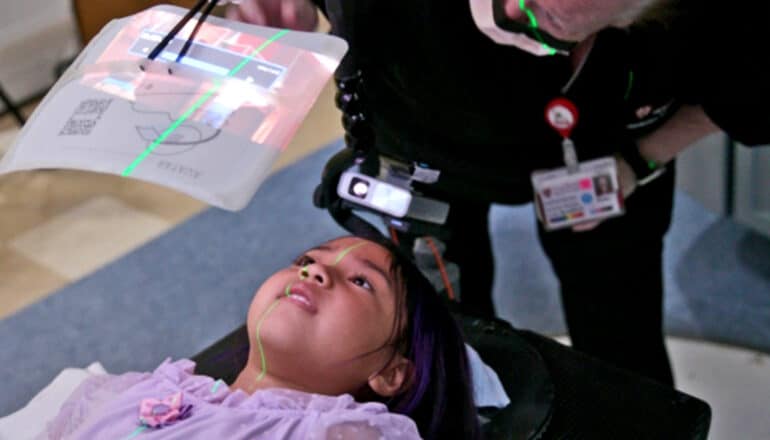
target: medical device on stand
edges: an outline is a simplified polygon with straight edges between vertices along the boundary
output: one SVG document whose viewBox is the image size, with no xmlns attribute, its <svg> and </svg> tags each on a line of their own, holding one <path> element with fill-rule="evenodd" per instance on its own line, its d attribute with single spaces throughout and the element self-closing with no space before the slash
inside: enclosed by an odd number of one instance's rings
<svg viewBox="0 0 770 440">
<path fill-rule="evenodd" d="M 191 10 L 169 5 L 156 6 L 136 14 L 111 21 L 88 44 L 45 97 L 0 163 L 0 174 L 24 170 L 66 168 L 102 172 L 149 181 L 181 191 L 217 207 L 235 211 L 245 207 L 295 133 L 347 50 L 346 41 L 330 35 L 251 25 L 209 15 L 218 1 L 199 0 Z"/>
</svg>

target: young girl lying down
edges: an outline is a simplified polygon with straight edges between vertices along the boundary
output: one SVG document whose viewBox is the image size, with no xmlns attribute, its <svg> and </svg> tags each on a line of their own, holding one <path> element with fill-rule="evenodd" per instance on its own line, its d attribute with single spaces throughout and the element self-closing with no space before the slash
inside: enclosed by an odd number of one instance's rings
<svg viewBox="0 0 770 440">
<path fill-rule="evenodd" d="M 309 250 L 260 285 L 247 314 L 250 349 L 247 363 L 232 385 L 193 373 L 195 364 L 188 360 L 166 361 L 153 372 L 90 377 L 70 396 L 55 419 L 49 424 L 45 438 L 88 439 L 324 439 L 348 439 L 479 438 L 479 432 L 465 348 L 459 329 L 439 296 L 414 265 L 391 244 L 345 236 Z"/>
</svg>

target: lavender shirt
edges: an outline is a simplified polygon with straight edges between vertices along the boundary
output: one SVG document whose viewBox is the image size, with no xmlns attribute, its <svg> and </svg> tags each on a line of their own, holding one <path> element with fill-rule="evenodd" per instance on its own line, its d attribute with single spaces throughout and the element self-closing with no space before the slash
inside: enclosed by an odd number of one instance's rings
<svg viewBox="0 0 770 440">
<path fill-rule="evenodd" d="M 390 413 L 385 405 L 373 402 L 359 404 L 349 395 L 329 396 L 284 389 L 264 389 L 249 395 L 239 390 L 230 391 L 226 384 L 206 376 L 194 375 L 194 362 L 185 359 L 174 362 L 167 360 L 151 373 L 128 373 L 117 376 L 108 375 L 89 377 L 64 403 L 57 417 L 48 426 L 44 439 L 106 439 L 127 440 L 176 439 L 278 439 L 329 440 L 420 439 L 415 422 L 406 416 Z M 139 425 L 139 405 L 142 400 L 148 398 L 162 399 L 179 391 L 183 392 L 183 403 L 193 405 L 189 417 L 155 429 Z"/>
</svg>

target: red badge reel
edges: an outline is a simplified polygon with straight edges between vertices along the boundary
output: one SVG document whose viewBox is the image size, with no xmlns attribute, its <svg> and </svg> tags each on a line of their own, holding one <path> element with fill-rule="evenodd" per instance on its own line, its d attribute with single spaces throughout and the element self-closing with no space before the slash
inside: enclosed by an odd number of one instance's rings
<svg viewBox="0 0 770 440">
<path fill-rule="evenodd" d="M 573 142 L 570 137 L 572 131 L 577 123 L 579 114 L 576 105 L 563 96 L 552 100 L 547 105 L 545 111 L 545 118 L 549 125 L 563 137 L 562 145 L 565 163 L 570 173 L 576 172 L 579 168 L 577 157 Z"/>
<path fill-rule="evenodd" d="M 576 126 L 578 119 L 578 111 L 576 106 L 569 100 L 562 97 L 554 99 L 547 104 L 545 112 L 545 116 L 548 123 L 553 128 L 564 138 L 569 138 L 572 130 Z"/>
</svg>

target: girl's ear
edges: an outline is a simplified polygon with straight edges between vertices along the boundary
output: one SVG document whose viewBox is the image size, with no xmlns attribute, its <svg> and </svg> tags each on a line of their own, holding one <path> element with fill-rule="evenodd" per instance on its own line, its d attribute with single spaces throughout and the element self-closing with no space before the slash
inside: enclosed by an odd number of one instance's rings
<svg viewBox="0 0 770 440">
<path fill-rule="evenodd" d="M 387 366 L 369 378 L 368 383 L 371 389 L 377 394 L 384 397 L 391 397 L 399 393 L 410 386 L 413 380 L 414 371 L 414 367 L 411 361 L 399 354 L 397 354 L 389 363 Z"/>
</svg>

